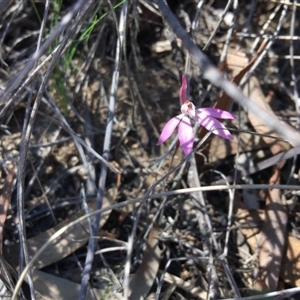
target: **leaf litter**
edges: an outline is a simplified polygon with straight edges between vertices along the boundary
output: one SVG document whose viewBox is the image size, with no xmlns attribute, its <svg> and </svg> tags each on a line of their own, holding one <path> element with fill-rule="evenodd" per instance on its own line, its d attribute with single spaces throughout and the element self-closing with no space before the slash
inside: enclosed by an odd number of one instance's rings
<svg viewBox="0 0 300 300">
<path fill-rule="evenodd" d="M 153 3 L 140 0 L 130 6 L 126 22 L 125 46 L 121 50 L 121 64 L 114 66 L 119 36 L 120 12 L 126 3 L 113 2 L 96 6 L 90 3 L 64 1 L 55 28 L 49 24 L 56 13 L 51 3 L 47 12 L 44 2 L 18 6 L 17 0 L 2 7 L 1 72 L 1 186 L 4 212 L 1 216 L 3 230 L 1 264 L 8 266 L 1 279 L 10 298 L 15 286 L 14 279 L 26 267 L 19 259 L 19 237 L 25 237 L 27 248 L 21 249 L 30 261 L 57 232 L 64 232 L 43 250 L 32 266 L 31 279 L 22 285 L 23 294 L 15 291 L 19 298 L 30 298 L 33 293 L 44 299 L 58 299 L 77 298 L 87 286 L 86 299 L 123 299 L 125 289 L 131 299 L 227 299 L 251 296 L 257 289 L 267 297 L 274 292 L 292 299 L 299 286 L 299 171 L 297 134 L 290 140 L 278 134 L 269 121 L 235 104 L 229 96 L 204 80 L 196 63 L 186 64 L 189 49 L 184 51 L 186 41 L 180 39 L 162 22 L 161 13 Z M 170 4 L 188 33 L 191 24 L 193 40 L 202 48 L 209 42 L 208 53 L 210 58 L 233 83 L 241 84 L 243 93 L 282 125 L 298 126 L 297 77 L 299 70 L 297 41 L 298 7 L 281 3 L 267 3 L 248 4 L 252 10 L 239 4 L 235 7 L 218 0 L 210 4 L 198 1 L 178 1 Z M 195 145 L 203 139 L 193 158 L 184 156 L 180 149 L 173 153 L 172 142 L 156 147 L 158 135 L 164 125 L 179 109 L 177 98 L 181 76 L 184 72 L 189 75 L 189 99 L 198 107 L 212 107 L 228 110 L 232 108 L 238 119 L 225 123 L 234 137 L 231 142 L 212 135 L 207 139 L 202 127 L 196 134 Z M 20 207 L 15 185 L 11 194 L 5 192 L 12 177 L 4 164 L 9 160 L 24 177 L 24 218 L 26 231 L 20 227 L 17 211 Z M 101 214 L 99 232 L 91 236 L 94 216 L 78 224 L 73 223 L 94 209 L 99 188 L 100 175 L 107 166 L 111 169 L 107 174 L 101 208 L 116 207 Z M 21 146 L 24 141 L 21 135 L 26 107 L 30 113 L 36 101 L 41 101 L 25 153 Z M 215 191 L 190 193 L 188 187 L 204 187 L 228 182 L 243 185 L 243 190 L 236 189 L 224 192 L 216 185 Z M 109 152 L 102 153 L 108 116 L 113 112 L 107 105 L 113 95 L 116 100 L 112 120 Z M 82 273 L 86 266 L 87 252 L 95 252 L 88 281 L 83 281 Z M 146 195 L 178 190 L 187 187 L 186 194 L 142 198 Z M 45 78 L 50 62 L 55 62 L 59 72 L 54 68 L 48 82 Z M 37 36 L 41 32 L 43 37 L 42 47 L 34 54 Z M 92 33 L 86 41 L 76 40 L 88 27 Z M 27 154 L 25 169 L 18 169 L 19 156 Z M 43 34 L 37 14 L 44 15 L 46 29 Z M 220 21 L 224 16 L 233 17 L 234 26 Z M 71 36 L 74 16 L 81 19 Z M 267 183 L 268 189 L 254 189 L 255 185 Z M 112 75 L 115 70 L 119 76 L 118 84 L 114 83 Z M 90 22 L 95 15 L 104 17 L 100 22 Z M 139 198 L 143 199 L 133 204 L 129 201 Z M 73 57 L 72 61 L 65 64 L 67 57 Z M 130 274 L 127 287 L 126 276 L 126 271 Z M 132 252 L 127 251 L 132 240 Z M 62 48 L 64 37 L 68 44 Z M 95 248 L 90 247 L 92 240 Z"/>
</svg>

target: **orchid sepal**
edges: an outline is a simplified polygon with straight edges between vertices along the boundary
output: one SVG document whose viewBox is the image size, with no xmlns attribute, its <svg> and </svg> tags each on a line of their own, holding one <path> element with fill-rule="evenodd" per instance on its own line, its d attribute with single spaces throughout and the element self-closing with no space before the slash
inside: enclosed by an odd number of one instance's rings
<svg viewBox="0 0 300 300">
<path fill-rule="evenodd" d="M 179 115 L 170 119 L 165 125 L 162 130 L 161 134 L 157 143 L 157 145 L 160 145 L 166 141 L 173 133 L 180 122 L 181 120 L 184 116 L 182 113 L 181 115 Z"/>
<path fill-rule="evenodd" d="M 192 152 L 194 143 L 194 136 L 193 127 L 190 121 L 191 118 L 200 125 L 204 127 L 209 131 L 221 137 L 229 140 L 233 140 L 233 137 L 226 127 L 217 119 L 233 119 L 237 118 L 234 115 L 227 111 L 216 108 L 202 108 L 196 109 L 194 104 L 191 101 L 187 100 L 187 93 L 188 87 L 186 75 L 182 75 L 182 84 L 179 92 L 179 96 L 181 105 L 181 114 L 177 116 L 172 118 L 167 122 L 163 128 L 157 144 L 160 145 L 166 141 L 174 132 L 177 127 L 178 129 L 178 134 L 179 142 L 186 156 Z"/>
</svg>

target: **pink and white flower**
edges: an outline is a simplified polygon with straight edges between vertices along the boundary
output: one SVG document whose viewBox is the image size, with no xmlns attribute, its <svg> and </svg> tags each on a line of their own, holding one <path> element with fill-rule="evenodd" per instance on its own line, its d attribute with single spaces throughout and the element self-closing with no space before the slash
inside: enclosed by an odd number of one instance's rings
<svg viewBox="0 0 300 300">
<path fill-rule="evenodd" d="M 182 85 L 179 94 L 181 106 L 181 114 L 174 117 L 167 122 L 163 128 L 157 144 L 157 145 L 161 145 L 163 143 L 172 135 L 176 128 L 178 128 L 178 136 L 180 145 L 184 151 L 185 155 L 189 155 L 192 151 L 194 142 L 194 134 L 192 125 L 190 119 L 194 119 L 194 121 L 203 126 L 209 131 L 226 139 L 232 140 L 233 137 L 223 124 L 217 119 L 235 119 L 235 116 L 229 112 L 220 109 L 214 108 L 202 108 L 196 109 L 193 103 L 187 100 L 187 80 L 185 74 L 182 77 Z"/>
</svg>

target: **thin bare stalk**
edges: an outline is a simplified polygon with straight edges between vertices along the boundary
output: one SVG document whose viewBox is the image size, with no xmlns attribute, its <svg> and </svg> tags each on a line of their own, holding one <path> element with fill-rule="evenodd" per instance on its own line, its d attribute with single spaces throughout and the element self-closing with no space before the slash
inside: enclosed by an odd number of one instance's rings
<svg viewBox="0 0 300 300">
<path fill-rule="evenodd" d="M 118 85 L 119 78 L 119 74 L 121 59 L 122 49 L 125 38 L 126 29 L 127 9 L 127 2 L 125 2 L 122 7 L 119 24 L 119 37 L 117 43 L 116 49 L 115 66 L 112 81 L 110 94 L 109 107 L 109 113 L 107 122 L 105 135 L 103 149 L 103 157 L 106 161 L 109 159 L 112 130 L 114 115 L 116 99 L 116 93 Z M 86 296 L 90 275 L 96 247 L 94 238 L 90 238 L 88 248 L 83 274 L 81 281 L 81 287 L 78 299 L 83 300 Z M 105 186 L 107 174 L 107 164 L 102 164 L 100 176 L 98 185 L 98 189 L 97 198 L 94 210 L 99 210 L 102 206 L 102 202 L 105 192 Z M 92 230 L 91 235 L 92 237 L 97 235 L 99 230 L 99 223 L 101 218 L 101 214 L 96 214 L 93 220 L 92 225 Z"/>
</svg>

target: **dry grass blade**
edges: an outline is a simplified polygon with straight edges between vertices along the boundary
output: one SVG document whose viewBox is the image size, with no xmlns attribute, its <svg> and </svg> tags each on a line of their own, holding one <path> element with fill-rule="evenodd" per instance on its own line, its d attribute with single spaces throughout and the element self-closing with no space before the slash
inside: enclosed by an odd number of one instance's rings
<svg viewBox="0 0 300 300">
<path fill-rule="evenodd" d="M 14 168 L 11 168 L 5 179 L 4 186 L 2 192 L 0 196 L 0 267 L 0 275 L 1 281 L 5 283 L 6 287 L 12 291 L 14 284 L 14 279 L 16 276 L 14 269 L 8 263 L 3 256 L 3 242 L 4 226 L 7 216 L 7 212 L 10 201 L 13 188 L 13 184 L 15 173 Z M 3 292 L 2 295 L 3 297 Z"/>
<path fill-rule="evenodd" d="M 0 13 L 3 13 L 10 4 L 12 1 L 13 0 L 4 0 L 0 2 Z"/>
<path fill-rule="evenodd" d="M 7 210 L 10 202 L 13 186 L 13 182 L 15 174 L 15 170 L 12 168 L 7 175 L 5 179 L 5 181 L 3 189 L 0 196 L 0 254 L 3 254 L 3 240 L 4 224 L 6 220 L 7 214 Z"/>
<path fill-rule="evenodd" d="M 161 259 L 162 251 L 159 245 L 159 230 L 155 225 L 150 232 L 145 252 L 143 257 L 143 261 L 131 279 L 129 285 L 129 299 L 134 300 L 145 299 L 151 288 L 158 272 Z"/>
<path fill-rule="evenodd" d="M 262 230 L 262 236 L 260 240 L 259 247 L 259 279 L 263 281 L 268 287 L 270 292 L 277 290 L 278 282 L 281 268 L 281 264 L 284 252 L 287 220 L 287 212 L 282 202 L 280 189 L 270 189 L 266 200 L 265 217 L 265 221 Z M 279 183 L 280 170 L 278 167 L 270 180 L 270 184 Z"/>
<path fill-rule="evenodd" d="M 66 14 L 58 26 L 52 30 L 51 34 L 48 38 L 43 44 L 40 48 L 38 52 L 36 52 L 20 72 L 12 79 L 3 93 L 0 100 L 0 104 L 6 104 L 10 97 L 12 92 L 17 88 L 24 78 L 28 75 L 32 68 L 40 57 L 48 50 L 51 45 L 63 30 L 67 27 L 74 17 L 78 11 L 84 7 L 86 3 L 79 1 L 77 1 L 69 12 L 70 13 Z"/>
</svg>

